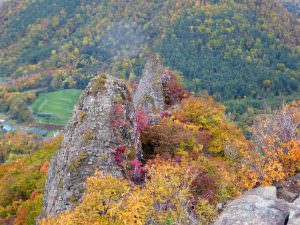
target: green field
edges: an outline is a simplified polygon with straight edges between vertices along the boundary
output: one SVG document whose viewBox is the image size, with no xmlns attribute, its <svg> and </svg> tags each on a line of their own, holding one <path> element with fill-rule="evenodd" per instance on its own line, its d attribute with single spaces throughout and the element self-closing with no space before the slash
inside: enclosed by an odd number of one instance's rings
<svg viewBox="0 0 300 225">
<path fill-rule="evenodd" d="M 40 94 L 33 104 L 30 106 L 33 112 L 33 114 L 36 120 L 41 123 L 60 125 L 65 125 L 68 121 L 72 114 L 72 110 L 78 99 L 81 93 L 81 90 L 75 89 L 69 89 L 63 90 L 53 92 L 45 93 Z"/>
</svg>

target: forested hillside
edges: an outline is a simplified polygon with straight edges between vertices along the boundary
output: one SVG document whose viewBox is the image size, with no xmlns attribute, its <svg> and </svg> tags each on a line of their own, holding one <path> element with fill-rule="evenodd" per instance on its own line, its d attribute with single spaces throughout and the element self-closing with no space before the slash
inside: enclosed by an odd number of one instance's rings
<svg viewBox="0 0 300 225">
<path fill-rule="evenodd" d="M 163 40 L 160 49 L 166 61 L 171 67 L 183 72 L 186 78 L 193 81 L 188 86 L 199 91 L 205 89 L 211 94 L 215 94 L 220 99 L 233 99 L 245 97 L 262 98 L 269 96 L 288 95 L 298 90 L 299 82 L 299 51 L 294 49 L 299 43 L 292 22 L 288 20 L 289 15 L 282 9 L 273 5 L 258 6 L 250 2 L 246 4 L 239 4 L 231 3 L 211 5 L 192 10 L 181 17 Z"/>
<path fill-rule="evenodd" d="M 283 0 L 280 2 L 282 2 L 289 12 L 293 13 L 294 14 L 299 18 L 300 14 L 300 4 L 299 0 Z"/>
<path fill-rule="evenodd" d="M 185 1 L 181 0 L 152 1 L 123 1 L 113 0 L 107 1 L 91 0 L 85 1 L 47 0 L 39 1 L 26 0 L 20 1 L 12 0 L 3 4 L 0 9 L 0 76 L 12 78 L 10 91 L 22 91 L 39 87 L 45 87 L 49 89 L 76 88 L 84 88 L 91 77 L 101 70 L 112 71 L 121 77 L 132 79 L 140 75 L 144 62 L 146 49 L 159 52 L 168 66 L 181 72 L 186 79 L 186 83 L 190 89 L 197 92 L 206 90 L 220 100 L 237 99 L 247 97 L 258 99 L 283 95 L 289 95 L 299 91 L 299 16 L 293 2 L 282 3 L 272 0 L 263 1 L 257 0 L 244 1 L 238 0 Z"/>
</svg>

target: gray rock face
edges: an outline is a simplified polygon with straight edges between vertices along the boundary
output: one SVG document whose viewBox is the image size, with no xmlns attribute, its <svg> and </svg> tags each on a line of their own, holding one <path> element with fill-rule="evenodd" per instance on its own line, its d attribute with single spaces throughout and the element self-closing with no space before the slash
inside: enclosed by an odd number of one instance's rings
<svg viewBox="0 0 300 225">
<path fill-rule="evenodd" d="M 107 75 L 102 75 L 92 80 L 80 98 L 78 103 L 73 112 L 73 116 L 66 127 L 64 133 L 64 137 L 61 148 L 52 159 L 48 170 L 44 201 L 44 211 L 43 216 L 53 216 L 60 212 L 74 208 L 80 201 L 85 188 L 85 181 L 87 177 L 93 175 L 96 170 L 100 170 L 106 173 L 109 173 L 116 177 L 123 177 L 122 169 L 115 163 L 114 152 L 121 146 L 125 146 L 132 149 L 136 149 L 137 141 L 134 107 L 132 103 L 127 100 L 130 93 L 124 81 L 113 78 Z M 116 116 L 115 105 L 119 105 L 118 115 Z M 118 120 L 119 125 L 113 125 Z"/>
<path fill-rule="evenodd" d="M 291 177 L 284 181 L 280 181 L 275 184 L 274 186 L 276 186 L 277 190 L 277 197 L 284 200 L 289 202 L 293 202 L 299 197 L 300 193 L 300 174 L 296 174 L 295 176 Z"/>
<path fill-rule="evenodd" d="M 136 109 L 137 110 L 145 109 L 147 114 L 151 120 L 155 120 L 155 114 L 160 111 L 164 109 L 164 102 L 163 87 L 161 77 L 165 69 L 160 60 L 159 57 L 153 56 L 149 57 L 144 69 L 142 77 L 133 98 L 133 102 Z"/>
<path fill-rule="evenodd" d="M 296 199 L 292 204 L 282 199 L 277 198 L 278 193 L 275 186 L 270 186 L 268 187 L 261 187 L 257 188 L 245 193 L 242 197 L 229 203 L 223 212 L 214 224 L 215 225 L 282 225 L 300 225 L 300 198 Z"/>
<path fill-rule="evenodd" d="M 300 223 L 300 198 L 297 198 L 292 204 L 289 217 L 287 225 L 299 225 Z"/>
</svg>

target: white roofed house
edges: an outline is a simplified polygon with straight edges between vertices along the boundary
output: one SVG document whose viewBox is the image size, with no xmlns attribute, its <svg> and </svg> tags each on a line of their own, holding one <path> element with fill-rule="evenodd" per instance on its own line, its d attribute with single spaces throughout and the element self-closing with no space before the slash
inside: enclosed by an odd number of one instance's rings
<svg viewBox="0 0 300 225">
<path fill-rule="evenodd" d="M 3 133 L 11 132 L 14 131 L 14 128 L 11 126 L 7 124 L 3 124 L 3 126 L 1 123 L 0 127 L 0 131 Z"/>
</svg>

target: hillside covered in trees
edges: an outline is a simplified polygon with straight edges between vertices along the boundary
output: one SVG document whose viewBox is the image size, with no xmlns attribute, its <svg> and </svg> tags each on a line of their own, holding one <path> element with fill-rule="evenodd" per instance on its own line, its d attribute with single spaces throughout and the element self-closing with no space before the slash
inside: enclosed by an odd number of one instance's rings
<svg viewBox="0 0 300 225">
<path fill-rule="evenodd" d="M 109 71 L 120 77 L 133 80 L 139 77 L 145 61 L 145 52 L 152 51 L 160 53 L 166 65 L 182 74 L 189 89 L 196 92 L 205 91 L 222 101 L 244 99 L 265 100 L 269 102 L 278 99 L 296 98 L 299 91 L 299 18 L 297 1 L 257 0 L 244 1 L 238 0 L 184 1 L 180 0 L 152 1 L 106 1 L 90 0 L 86 1 L 46 0 L 41 1 L 21 0 L 23 1 L 12 0 L 2 3 L 0 9 L 0 76 L 4 81 L 5 91 L 2 90 L 1 109 L 8 112 L 12 101 L 17 101 L 24 109 L 32 100 L 24 91 L 41 88 L 45 91 L 69 88 L 84 88 L 90 79 L 96 75 L 98 71 Z M 18 116 L 22 120 L 30 119 L 28 113 Z M 256 107 L 262 106 L 254 102 L 249 105 Z"/>
<path fill-rule="evenodd" d="M 251 128 L 253 135 L 252 140 L 246 140 L 240 129 L 226 119 L 224 106 L 218 103 L 208 95 L 194 96 L 184 89 L 172 71 L 157 70 L 148 63 L 148 74 L 159 71 L 165 108 L 157 111 L 153 106 L 150 114 L 147 108 L 142 108 L 134 114 L 133 107 L 129 107 L 132 101 L 130 89 L 122 91 L 128 84 L 121 80 L 115 80 L 105 75 L 99 76 L 90 83 L 78 103 L 71 119 L 64 132 L 63 144 L 59 147 L 61 141 L 60 137 L 44 142 L 38 142 L 36 137 L 17 132 L 5 134 L 0 143 L 0 149 L 6 149 L 2 154 L 3 163 L 0 167 L 0 221 L 4 224 L 35 224 L 37 220 L 42 225 L 71 224 L 200 224 L 213 224 L 226 205 L 246 191 L 259 186 L 273 185 L 295 175 L 295 189 L 299 192 L 299 179 L 296 174 L 300 172 L 300 117 L 299 102 L 293 102 L 276 111 L 258 116 Z M 158 102 L 146 91 L 141 104 L 156 106 Z M 59 211 L 52 210 L 51 214 L 45 214 L 48 207 L 51 208 L 51 201 L 57 202 Z M 86 187 L 75 195 L 70 195 L 82 182 L 86 182 Z M 68 200 L 69 211 L 59 206 L 62 199 Z M 298 198 L 299 194 L 291 189 L 287 192 L 289 198 Z M 65 193 L 64 197 L 55 198 L 56 193 Z M 147 86 L 157 85 L 156 79 Z M 105 135 L 108 130 L 114 135 Z M 114 90 L 116 94 L 106 95 Z M 45 182 L 48 173 L 46 187 Z M 264 216 L 269 217 L 268 212 Z"/>
</svg>

